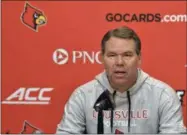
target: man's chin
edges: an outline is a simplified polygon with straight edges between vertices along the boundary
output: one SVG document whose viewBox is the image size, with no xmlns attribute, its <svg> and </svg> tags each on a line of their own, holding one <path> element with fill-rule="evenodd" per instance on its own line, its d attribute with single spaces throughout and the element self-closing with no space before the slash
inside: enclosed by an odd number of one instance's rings
<svg viewBox="0 0 187 135">
<path fill-rule="evenodd" d="M 113 81 L 116 86 L 122 87 L 126 85 L 127 81 L 128 80 L 121 79 L 119 80 L 115 80 Z"/>
</svg>

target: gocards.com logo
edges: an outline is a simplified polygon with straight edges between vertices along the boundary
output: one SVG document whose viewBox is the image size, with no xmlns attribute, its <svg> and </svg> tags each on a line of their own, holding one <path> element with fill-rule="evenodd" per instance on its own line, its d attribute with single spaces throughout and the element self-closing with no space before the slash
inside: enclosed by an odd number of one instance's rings
<svg viewBox="0 0 187 135">
<path fill-rule="evenodd" d="M 101 64 L 100 57 L 99 57 L 101 52 L 99 51 L 86 51 L 74 50 L 69 52 L 62 48 L 55 50 L 53 54 L 53 60 L 56 64 L 61 65 L 68 63 L 70 63 L 77 64 L 75 63 L 84 64 Z"/>
<path fill-rule="evenodd" d="M 51 99 L 51 97 L 47 96 L 43 96 L 48 94 L 47 93 L 51 92 L 54 88 L 35 88 L 37 87 L 33 88 L 29 88 L 21 87 L 18 89 L 4 100 L 2 103 L 3 104 L 33 104 L 37 105 L 35 104 L 44 105 L 49 104 L 49 103 Z"/>
</svg>

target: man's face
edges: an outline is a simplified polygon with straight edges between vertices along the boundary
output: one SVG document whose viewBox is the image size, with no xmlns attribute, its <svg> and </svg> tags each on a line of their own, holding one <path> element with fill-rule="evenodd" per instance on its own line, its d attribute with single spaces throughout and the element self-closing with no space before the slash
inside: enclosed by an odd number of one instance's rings
<svg viewBox="0 0 187 135">
<path fill-rule="evenodd" d="M 127 86 L 133 82 L 131 81 L 135 81 L 137 76 L 137 69 L 139 66 L 141 62 L 140 55 L 137 55 L 136 52 L 136 46 L 134 40 L 130 39 L 125 39 L 113 37 L 112 37 L 106 42 L 105 47 L 105 52 L 103 55 L 103 63 L 105 67 L 106 72 L 108 76 L 109 81 L 111 84 L 113 86 L 117 88 L 119 87 L 123 87 Z"/>
</svg>

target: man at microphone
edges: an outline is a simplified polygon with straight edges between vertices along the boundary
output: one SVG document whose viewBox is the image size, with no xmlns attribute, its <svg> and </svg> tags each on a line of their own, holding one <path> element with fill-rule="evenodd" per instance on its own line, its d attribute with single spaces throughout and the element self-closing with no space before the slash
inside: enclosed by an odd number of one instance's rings
<svg viewBox="0 0 187 135">
<path fill-rule="evenodd" d="M 183 123 L 182 107 L 175 90 L 165 83 L 152 77 L 141 69 L 140 70 L 141 60 L 141 40 L 134 30 L 128 27 L 124 26 L 109 31 L 105 34 L 101 42 L 101 48 L 103 64 L 106 69 L 91 81 L 77 88 L 73 93 L 65 106 L 64 115 L 60 123 L 58 124 L 56 133 L 62 133 L 81 134 L 83 133 L 94 134 L 98 133 L 98 113 L 102 114 L 102 130 L 104 134 L 111 134 L 115 133 L 119 134 L 132 133 L 147 133 L 151 134 L 162 133 L 185 133 L 186 129 Z"/>
</svg>

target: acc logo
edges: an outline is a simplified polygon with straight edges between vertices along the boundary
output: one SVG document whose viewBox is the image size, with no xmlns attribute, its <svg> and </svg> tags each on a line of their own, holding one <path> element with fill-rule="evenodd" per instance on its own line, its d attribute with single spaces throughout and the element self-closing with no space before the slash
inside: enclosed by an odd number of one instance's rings
<svg viewBox="0 0 187 135">
<path fill-rule="evenodd" d="M 21 87 L 3 101 L 2 104 L 35 104 L 44 105 L 49 104 L 51 98 L 46 96 L 44 98 L 44 94 L 49 92 L 53 90 L 53 88 L 29 88 Z M 32 97 L 31 95 L 32 93 Z"/>
<path fill-rule="evenodd" d="M 72 58 L 72 61 L 70 61 L 74 64 L 78 63 L 85 64 L 90 63 L 92 64 L 96 63 L 101 64 L 102 62 L 100 61 L 100 57 L 99 57 L 101 52 L 99 51 L 96 52 L 92 51 L 91 52 L 85 51 L 73 50 L 73 51 L 68 53 L 66 50 L 61 48 L 62 49 L 58 49 L 54 51 L 53 56 L 53 60 L 56 64 L 60 65 L 65 64 L 68 62 L 70 62 L 69 59 L 70 58 Z"/>
<path fill-rule="evenodd" d="M 21 20 L 23 23 L 24 24 L 33 30 L 37 32 L 38 32 L 38 26 L 40 26 L 46 24 L 46 18 L 42 12 L 43 11 L 41 11 L 38 9 L 32 6 L 27 2 L 25 4 L 24 10 L 21 16 Z"/>
</svg>

